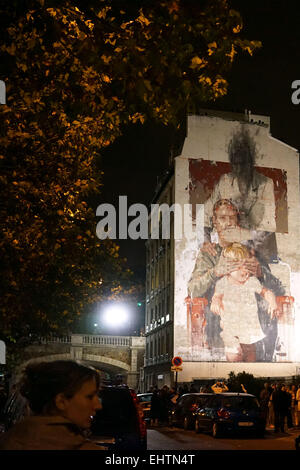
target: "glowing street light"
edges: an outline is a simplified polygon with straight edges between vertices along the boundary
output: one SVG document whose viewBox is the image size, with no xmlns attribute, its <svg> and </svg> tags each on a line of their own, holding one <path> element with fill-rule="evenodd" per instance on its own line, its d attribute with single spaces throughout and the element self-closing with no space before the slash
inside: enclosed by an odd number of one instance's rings
<svg viewBox="0 0 300 470">
<path fill-rule="evenodd" d="M 103 321 L 106 325 L 111 327 L 113 328 L 117 328 L 123 326 L 128 322 L 129 318 L 129 314 L 128 310 L 124 305 L 120 304 L 116 304 L 106 308 L 103 314 Z"/>
</svg>

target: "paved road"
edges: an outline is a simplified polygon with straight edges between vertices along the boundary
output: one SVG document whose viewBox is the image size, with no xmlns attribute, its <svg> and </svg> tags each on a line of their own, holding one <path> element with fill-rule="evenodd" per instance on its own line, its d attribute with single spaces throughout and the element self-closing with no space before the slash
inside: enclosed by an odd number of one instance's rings
<svg viewBox="0 0 300 470">
<path fill-rule="evenodd" d="M 215 439 L 210 435 L 201 433 L 197 434 L 193 431 L 185 431 L 182 429 L 173 427 L 148 428 L 148 450 L 227 450 L 291 450 L 295 450 L 295 444 L 294 440 L 300 433 L 300 429 L 296 430 L 292 430 L 285 434 L 280 433 L 275 434 L 273 430 L 267 430 L 265 438 L 260 439 L 248 437 L 230 437 Z"/>
</svg>

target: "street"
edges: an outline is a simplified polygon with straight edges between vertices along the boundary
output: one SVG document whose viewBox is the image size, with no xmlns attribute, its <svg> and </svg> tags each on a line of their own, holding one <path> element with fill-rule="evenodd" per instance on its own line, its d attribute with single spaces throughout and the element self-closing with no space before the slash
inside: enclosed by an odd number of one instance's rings
<svg viewBox="0 0 300 470">
<path fill-rule="evenodd" d="M 275 435 L 274 430 L 268 430 L 264 438 L 260 439 L 242 436 L 238 436 L 215 439 L 210 435 L 201 433 L 197 434 L 193 431 L 184 431 L 184 429 L 173 427 L 148 428 L 148 450 L 205 450 L 209 451 L 216 450 L 228 451 L 239 450 L 267 450 L 272 451 L 285 450 L 295 450 L 295 444 L 294 440 L 300 433 L 300 429 L 292 430 L 285 434 L 279 433 Z"/>
</svg>

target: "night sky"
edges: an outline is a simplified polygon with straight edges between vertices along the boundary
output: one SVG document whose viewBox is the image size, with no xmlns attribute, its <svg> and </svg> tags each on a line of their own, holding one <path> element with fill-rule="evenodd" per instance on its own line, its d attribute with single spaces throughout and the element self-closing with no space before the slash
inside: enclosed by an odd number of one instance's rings
<svg viewBox="0 0 300 470">
<path fill-rule="evenodd" d="M 241 12 L 244 23 L 243 35 L 248 39 L 262 41 L 262 48 L 251 57 L 243 53 L 236 61 L 228 79 L 230 85 L 228 95 L 224 98 L 215 102 L 203 103 L 202 107 L 227 111 L 243 112 L 246 108 L 254 114 L 270 115 L 272 136 L 300 150 L 300 105 L 292 104 L 291 97 L 293 92 L 291 85 L 294 80 L 300 80 L 300 13 L 299 2 L 292 0 L 285 1 L 281 0 L 231 0 L 231 6 Z M 166 171 L 168 167 L 171 139 L 170 132 L 160 125 L 149 122 L 143 126 L 137 125 L 124 129 L 123 137 L 119 138 L 103 155 L 101 165 L 105 173 L 103 181 L 104 185 L 98 204 L 105 202 L 113 203 L 117 209 L 119 195 L 128 195 L 128 205 L 135 203 L 151 204 L 158 178 Z M 142 281 L 145 276 L 145 240 L 127 241 L 117 241 L 120 246 L 120 253 L 128 259 L 128 264 Z"/>
</svg>

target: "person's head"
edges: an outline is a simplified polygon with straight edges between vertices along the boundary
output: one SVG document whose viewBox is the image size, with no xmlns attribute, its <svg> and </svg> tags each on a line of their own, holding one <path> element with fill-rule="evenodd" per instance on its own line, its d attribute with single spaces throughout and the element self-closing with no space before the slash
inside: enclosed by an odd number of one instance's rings
<svg viewBox="0 0 300 470">
<path fill-rule="evenodd" d="M 229 228 L 233 228 L 238 226 L 238 211 L 234 204 L 230 200 L 226 199 L 220 199 L 214 204 L 213 211 L 213 216 L 212 220 L 215 229 L 218 233 Z"/>
<path fill-rule="evenodd" d="M 98 373 L 94 368 L 83 365 L 75 361 L 61 361 L 44 362 L 28 365 L 25 370 L 20 386 L 20 393 L 27 399 L 32 412 L 36 415 L 58 415 L 64 417 L 76 425 L 80 428 L 87 428 L 90 426 L 92 417 L 101 406 L 98 396 L 98 392 L 100 383 L 100 377 Z"/>
<path fill-rule="evenodd" d="M 236 261 L 243 261 L 251 256 L 249 251 L 246 246 L 240 244 L 235 242 L 227 246 L 223 249 L 222 253 L 224 257 Z M 229 276 L 231 277 L 237 282 L 242 284 L 246 282 L 250 276 L 249 271 L 243 265 L 238 270 L 230 272 Z"/>
<path fill-rule="evenodd" d="M 247 130 L 243 129 L 238 132 L 234 134 L 228 145 L 228 152 L 229 160 L 231 164 L 232 173 L 237 177 L 241 177 L 244 179 L 248 179 L 250 183 L 253 177 L 253 173 L 256 154 L 256 146 L 254 141 Z"/>
</svg>

